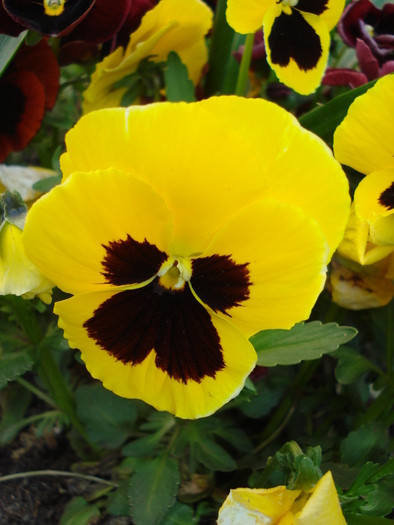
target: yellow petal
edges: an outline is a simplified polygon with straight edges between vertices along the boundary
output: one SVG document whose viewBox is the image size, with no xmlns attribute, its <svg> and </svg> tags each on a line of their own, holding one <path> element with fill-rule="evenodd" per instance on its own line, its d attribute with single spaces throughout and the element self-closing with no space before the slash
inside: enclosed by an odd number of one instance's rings
<svg viewBox="0 0 394 525">
<path fill-rule="evenodd" d="M 349 109 L 347 115 L 334 134 L 334 152 L 338 161 L 355 169 L 362 173 L 367 174 L 376 171 L 394 168 L 394 144 L 392 138 L 394 134 L 394 75 L 387 75 L 379 80 L 375 85 L 363 95 L 356 98 Z"/>
<path fill-rule="evenodd" d="M 166 410 L 181 418 L 197 418 L 210 415 L 238 394 L 242 388 L 245 380 L 255 365 L 256 354 L 252 346 L 242 334 L 229 323 L 215 316 L 212 317 L 212 322 L 220 338 L 226 368 L 216 373 L 216 377 L 204 377 L 200 383 L 189 380 L 186 384 L 172 378 L 156 366 L 155 361 L 156 355 L 153 349 L 142 363 L 133 365 L 125 364 L 98 346 L 88 335 L 84 323 L 93 316 L 93 312 L 106 300 L 113 296 L 113 292 L 97 292 L 88 294 L 82 294 L 56 304 L 55 311 L 59 316 L 59 326 L 64 329 L 65 336 L 71 346 L 80 349 L 87 368 L 93 377 L 102 381 L 105 387 L 121 397 L 142 399 L 159 410 Z"/>
<path fill-rule="evenodd" d="M 261 195 L 266 185 L 256 160 L 256 155 L 237 132 L 198 104 L 176 103 L 162 103 L 146 106 L 114 109 L 91 113 L 82 118 L 67 135 L 67 153 L 63 165 L 67 170 L 65 177 L 73 170 L 86 171 L 113 168 L 126 172 L 131 172 L 146 182 L 163 198 L 174 217 L 174 236 L 176 241 L 171 244 L 171 254 L 175 256 L 186 256 L 203 251 L 212 237 L 225 222 L 241 208 Z M 242 172 L 248 175 L 241 177 Z"/>
<path fill-rule="evenodd" d="M 305 505 L 302 511 L 295 516 L 294 525 L 346 525 L 339 502 L 338 496 L 332 476 L 331 472 L 327 472 L 319 481 L 315 487 L 312 495 Z"/>
<path fill-rule="evenodd" d="M 345 4 L 345 0 L 329 0 L 326 5 L 326 9 L 319 16 L 326 24 L 329 31 L 333 29 L 338 22 L 344 9 Z"/>
<path fill-rule="evenodd" d="M 269 525 L 276 524 L 283 517 L 287 515 L 300 491 L 294 490 L 288 490 L 283 486 L 279 486 L 271 489 L 257 489 L 239 488 L 231 491 L 224 503 L 219 511 L 218 521 L 218 525 Z M 283 522 L 287 525 L 292 522 Z"/>
<path fill-rule="evenodd" d="M 217 254 L 227 254 L 238 264 L 247 264 L 250 281 L 248 298 L 226 312 L 228 315 L 217 313 L 228 319 L 248 337 L 260 330 L 282 328 L 291 328 L 295 323 L 308 318 L 315 302 L 324 285 L 328 250 L 325 240 L 317 224 L 304 215 L 299 208 L 271 200 L 265 200 L 253 204 L 227 223 L 215 237 L 201 257 L 207 257 Z M 198 296 L 203 302 L 205 297 Z M 191 281 L 193 286 L 193 275 Z"/>
<path fill-rule="evenodd" d="M 227 7 L 226 16 L 228 24 L 236 31 L 242 34 L 253 33 L 262 28 L 263 23 L 263 19 L 267 9 L 274 4 L 275 0 L 227 0 Z"/>
<path fill-rule="evenodd" d="M 171 228 L 171 216 L 160 196 L 154 193 L 150 187 L 128 174 L 110 169 L 109 170 L 86 173 L 75 173 L 63 184 L 57 187 L 34 204 L 28 215 L 24 232 L 24 244 L 26 252 L 34 263 L 60 288 L 70 293 L 78 293 L 103 289 L 113 286 L 105 282 L 102 263 L 106 253 L 104 246 L 114 241 L 125 240 L 129 234 L 136 242 L 147 241 L 157 246 L 159 250 L 168 252 L 168 244 Z"/>
<path fill-rule="evenodd" d="M 352 204 L 351 211 L 348 224 L 347 224 L 344 237 L 338 248 L 338 254 L 345 258 L 353 260 L 362 264 L 364 264 L 365 254 L 367 246 L 369 231 L 369 227 L 368 223 L 359 219 L 355 212 L 354 204 Z"/>
<path fill-rule="evenodd" d="M 268 62 L 280 81 L 302 95 L 307 95 L 314 92 L 320 85 L 327 63 L 330 41 L 329 33 L 326 23 L 316 15 L 291 9 L 291 14 L 285 13 L 280 3 L 269 8 L 264 18 L 263 29 Z M 282 31 L 278 25 L 284 19 L 283 31 L 286 24 L 302 24 L 295 33 L 293 42 L 287 44 L 285 38 L 279 36 Z M 287 64 L 282 64 L 275 58 L 277 49 L 288 45 L 288 52 L 290 57 Z M 308 34 L 314 35 L 300 49 L 298 63 L 294 57 L 294 52 L 298 50 L 300 40 L 297 35 L 305 33 L 308 28 Z M 311 61 L 311 65 L 306 66 L 306 59 L 307 53 L 306 49 L 310 49 L 308 56 Z M 282 17 L 289 17 L 287 21 Z M 272 41 L 274 37 L 275 48 Z M 279 40 L 283 38 L 283 43 Z"/>
<path fill-rule="evenodd" d="M 330 255 L 334 252 L 343 237 L 345 227 L 349 214 L 350 199 L 348 191 L 348 181 L 339 164 L 333 158 L 331 150 L 316 136 L 302 128 L 294 117 L 276 105 L 262 100 L 249 100 L 239 97 L 222 97 L 205 100 L 201 104 L 229 126 L 235 127 L 244 140 L 249 144 L 257 156 L 261 171 L 268 186 L 264 196 L 273 198 L 279 201 L 299 206 L 306 214 L 317 222 L 325 236 L 330 248 Z"/>
<path fill-rule="evenodd" d="M 386 217 L 382 217 L 374 222 L 370 227 L 370 234 L 372 242 L 377 245 L 382 245 L 388 248 L 394 247 L 394 213 Z"/>
<path fill-rule="evenodd" d="M 38 293 L 46 291 L 50 291 L 53 285 L 26 256 L 22 244 L 22 238 L 23 232 L 17 227 L 5 221 L 0 231 L 0 295 L 14 294 L 18 296 L 31 293 L 31 299 Z"/>
<path fill-rule="evenodd" d="M 387 216 L 394 213 L 394 169 L 389 170 L 377 171 L 367 176 L 361 181 L 356 189 L 354 197 L 355 207 L 355 212 L 361 221 L 368 221 L 370 224 L 375 222 L 378 218 Z"/>
</svg>

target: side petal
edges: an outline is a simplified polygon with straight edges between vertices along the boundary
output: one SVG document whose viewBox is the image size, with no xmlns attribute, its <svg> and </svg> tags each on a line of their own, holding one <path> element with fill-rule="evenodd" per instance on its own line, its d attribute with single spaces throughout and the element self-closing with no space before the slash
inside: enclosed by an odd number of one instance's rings
<svg viewBox="0 0 394 525">
<path fill-rule="evenodd" d="M 328 0 L 326 3 L 326 9 L 319 15 L 321 19 L 325 22 L 329 31 L 330 31 L 335 27 L 339 20 L 341 16 L 345 6 L 345 0 Z"/>
<path fill-rule="evenodd" d="M 374 172 L 369 175 L 362 180 L 357 187 L 354 195 L 355 211 L 358 217 L 362 221 L 367 221 L 371 224 L 381 217 L 385 217 L 394 213 L 394 169 L 386 170 Z"/>
<path fill-rule="evenodd" d="M 203 107 L 213 113 L 228 125 L 234 127 L 246 142 L 250 145 L 257 157 L 261 171 L 268 186 L 264 194 L 266 197 L 297 206 L 318 223 L 330 247 L 330 255 L 334 252 L 343 237 L 345 226 L 348 219 L 350 202 L 348 181 L 341 167 L 334 159 L 331 151 L 322 140 L 302 128 L 294 117 L 274 104 L 261 100 L 250 100 L 239 97 L 221 97 L 206 100 L 201 103 Z M 272 126 L 266 123 L 274 123 Z"/>
<path fill-rule="evenodd" d="M 228 24 L 236 31 L 242 34 L 253 33 L 262 28 L 264 15 L 270 7 L 274 4 L 274 0 L 227 0 L 227 7 L 226 16 Z"/>
<path fill-rule="evenodd" d="M 60 316 L 59 325 L 63 330 L 71 346 L 80 349 L 87 368 L 93 377 L 102 381 L 104 386 L 121 397 L 142 399 L 159 410 L 165 410 L 179 417 L 192 419 L 210 415 L 237 395 L 242 388 L 245 380 L 255 365 L 256 354 L 252 346 L 242 334 L 229 323 L 215 316 L 210 317 L 216 330 L 222 347 L 225 367 L 216 373 L 215 377 L 206 376 L 199 382 L 190 380 L 185 383 L 172 378 L 157 366 L 156 355 L 153 349 L 143 361 L 137 364 L 124 363 L 99 346 L 89 335 L 84 325 L 102 303 L 114 296 L 110 291 L 79 295 L 55 305 L 55 312 Z"/>
<path fill-rule="evenodd" d="M 353 260 L 363 265 L 365 261 L 365 254 L 367 247 L 369 232 L 369 227 L 368 223 L 359 219 L 355 212 L 354 203 L 351 208 L 351 212 L 348 223 L 346 227 L 345 234 L 343 239 L 338 247 L 338 254 L 345 258 Z"/>
<path fill-rule="evenodd" d="M 316 223 L 305 216 L 299 208 L 272 200 L 264 200 L 250 206 L 226 224 L 215 237 L 201 257 L 207 257 L 217 254 L 228 254 L 237 265 L 247 265 L 249 273 L 249 296 L 237 305 L 226 310 L 225 314 L 218 312 L 219 315 L 229 320 L 248 337 L 261 330 L 282 328 L 289 329 L 296 323 L 309 317 L 312 308 L 324 285 L 328 250 L 324 237 Z M 193 287 L 193 275 L 190 281 Z M 200 288 L 204 291 L 204 286 L 200 284 Z"/>
<path fill-rule="evenodd" d="M 68 134 L 66 141 L 68 150 L 64 166 L 69 169 L 65 176 L 72 170 L 88 171 L 113 167 L 125 172 L 131 172 L 143 180 L 162 196 L 174 218 L 174 240 L 171 244 L 171 255 L 185 257 L 203 251 L 213 236 L 225 222 L 241 208 L 260 197 L 266 186 L 254 152 L 236 130 L 203 108 L 201 104 L 172 103 L 162 103 L 139 107 L 110 109 L 87 114 Z M 233 107 L 229 104 L 226 110 L 230 113 Z M 247 177 L 240 178 L 240 173 L 246 173 Z"/>
<path fill-rule="evenodd" d="M 316 15 L 291 9 L 290 14 L 284 11 L 279 3 L 268 10 L 264 18 L 263 28 L 268 62 L 280 81 L 302 95 L 307 95 L 316 91 L 320 84 L 326 67 L 328 57 L 330 40 L 328 28 L 325 23 Z"/>
<path fill-rule="evenodd" d="M 167 250 L 171 229 L 171 215 L 159 195 L 155 194 L 149 186 L 129 175 L 109 168 L 110 170 L 90 173 L 76 173 L 63 184 L 57 187 L 34 204 L 29 212 L 24 231 L 24 246 L 29 258 L 58 286 L 66 292 L 77 293 L 104 289 L 120 283 L 111 284 L 110 271 L 105 263 L 111 255 L 108 247 L 113 243 L 127 240 L 129 235 L 135 242 L 142 243 L 147 241 L 162 251 Z"/>
<path fill-rule="evenodd" d="M 369 174 L 374 171 L 394 168 L 394 144 L 392 139 L 394 132 L 394 75 L 388 75 L 379 80 L 375 85 L 363 95 L 358 97 L 351 105 L 345 118 L 334 133 L 334 153 L 338 161 L 355 169 L 364 174 Z"/>
<path fill-rule="evenodd" d="M 374 223 L 370 225 L 370 231 L 371 239 L 374 244 L 380 245 L 380 247 L 385 247 L 388 249 L 394 247 L 394 214 L 377 219 Z"/>
<path fill-rule="evenodd" d="M 337 493 L 331 472 L 329 470 L 319 481 L 316 485 L 311 496 L 300 513 L 295 516 L 294 525 L 346 525 L 346 523 L 340 505 Z"/>
</svg>

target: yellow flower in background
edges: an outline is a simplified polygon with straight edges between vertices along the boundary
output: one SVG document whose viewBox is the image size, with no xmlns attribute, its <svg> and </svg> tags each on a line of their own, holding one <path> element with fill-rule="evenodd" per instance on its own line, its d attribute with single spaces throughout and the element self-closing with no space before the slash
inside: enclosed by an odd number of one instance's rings
<svg viewBox="0 0 394 525">
<path fill-rule="evenodd" d="M 338 161 L 353 168 L 366 175 L 356 189 L 350 218 L 343 241 L 338 248 L 338 253 L 342 258 L 358 263 L 359 267 L 350 267 L 358 276 L 355 281 L 355 288 L 362 288 L 362 298 L 355 302 L 358 309 L 387 304 L 393 295 L 391 281 L 394 277 L 394 88 L 394 76 L 390 75 L 382 78 L 365 94 L 357 98 L 350 107 L 347 115 L 334 134 L 334 152 Z M 336 302 L 344 306 L 350 300 L 351 292 L 343 285 L 352 277 L 342 278 L 342 291 L 347 293 L 338 294 Z M 337 291 L 341 290 L 339 283 L 333 282 Z"/>
<path fill-rule="evenodd" d="M 26 299 L 31 299 L 37 296 L 45 303 L 50 304 L 53 285 L 26 256 L 24 250 L 22 243 L 23 230 L 27 209 L 17 192 L 11 193 L 7 191 L 0 196 L 0 295 L 6 295 L 10 294 L 22 297 Z"/>
<path fill-rule="evenodd" d="M 303 95 L 307 95 L 314 92 L 320 85 L 327 63 L 330 44 L 330 31 L 340 19 L 346 0 L 227 0 L 227 10 L 226 14 L 229 25 L 236 31 L 243 34 L 255 32 L 263 27 L 265 44 L 268 62 L 281 82 Z"/>
<path fill-rule="evenodd" d="M 237 395 L 256 362 L 256 354 L 248 338 L 261 329 L 288 328 L 308 317 L 325 280 L 326 264 L 341 240 L 349 213 L 348 183 L 344 173 L 323 141 L 301 128 L 295 118 L 273 103 L 236 97 L 218 97 L 195 103 L 164 103 L 96 111 L 83 117 L 66 136 L 67 152 L 60 158 L 65 181 L 34 204 L 28 216 L 24 238 L 27 255 L 58 287 L 75 296 L 54 305 L 69 345 L 80 349 L 89 372 L 119 396 L 142 399 L 157 408 L 187 419 L 208 416 Z"/>
<path fill-rule="evenodd" d="M 307 493 L 299 490 L 287 490 L 284 485 L 269 489 L 254 489 L 242 488 L 231 490 L 219 512 L 217 525 L 342 525 L 346 525 L 339 502 L 337 493 L 331 472 L 327 472 L 318 482 L 312 490 Z"/>
<path fill-rule="evenodd" d="M 169 53 L 174 50 L 179 56 L 182 62 L 187 66 L 189 77 L 195 85 L 200 81 L 203 68 L 206 64 L 208 55 L 205 37 L 212 25 L 213 14 L 209 7 L 201 0 L 161 0 L 156 6 L 145 14 L 139 27 L 135 32 L 131 34 L 129 43 L 126 49 L 118 48 L 97 65 L 89 86 L 83 94 L 83 114 L 102 108 L 120 107 L 124 94 L 130 89 L 126 86 L 117 87 L 117 83 L 129 75 L 136 72 L 141 62 L 149 58 L 151 63 L 161 63 L 166 61 Z"/>
</svg>

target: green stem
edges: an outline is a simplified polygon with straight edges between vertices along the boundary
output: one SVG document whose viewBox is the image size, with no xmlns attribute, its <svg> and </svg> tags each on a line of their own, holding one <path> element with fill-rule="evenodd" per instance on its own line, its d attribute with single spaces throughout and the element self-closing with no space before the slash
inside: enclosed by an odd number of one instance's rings
<svg viewBox="0 0 394 525">
<path fill-rule="evenodd" d="M 21 473 L 12 474 L 0 477 L 0 483 L 17 479 L 39 476 L 57 476 L 70 477 L 93 481 L 108 485 L 115 487 L 119 486 L 118 484 L 95 476 L 86 475 L 78 473 L 63 471 L 45 470 L 40 471 L 33 471 Z"/>
<path fill-rule="evenodd" d="M 235 33 L 233 29 L 227 24 L 226 16 L 227 0 L 218 0 L 210 45 L 209 67 L 205 82 L 204 92 L 207 97 L 221 93 L 227 73 L 228 66 L 231 56 L 231 52 L 233 40 Z"/>
<path fill-rule="evenodd" d="M 235 94 L 242 97 L 245 96 L 246 87 L 248 78 L 248 74 L 251 61 L 253 48 L 254 38 L 254 33 L 249 33 L 246 38 L 244 50 L 239 71 Z"/>
<path fill-rule="evenodd" d="M 16 380 L 17 382 L 31 392 L 44 401 L 49 405 L 55 408 L 57 408 L 57 406 L 55 402 L 48 396 L 43 392 L 29 382 L 22 378 L 23 377 L 18 377 Z"/>
<path fill-rule="evenodd" d="M 276 439 L 276 438 L 282 431 L 290 420 L 295 410 L 295 406 L 293 405 L 290 409 L 285 417 L 276 429 L 266 440 L 261 443 L 253 450 L 253 454 L 257 454 L 260 450 L 262 450 L 267 446 L 273 441 Z"/>
<path fill-rule="evenodd" d="M 90 446 L 93 446 L 75 411 L 74 401 L 50 349 L 44 345 L 42 351 L 42 360 L 37 372 L 45 383 L 49 391 L 55 400 L 57 406 L 69 417 L 70 421 L 75 428 Z"/>
<path fill-rule="evenodd" d="M 393 301 L 389 305 L 388 312 L 388 316 L 387 339 L 387 371 L 388 381 L 390 382 L 391 380 L 393 361 L 394 334 L 393 332 L 394 314 L 394 306 Z"/>
</svg>

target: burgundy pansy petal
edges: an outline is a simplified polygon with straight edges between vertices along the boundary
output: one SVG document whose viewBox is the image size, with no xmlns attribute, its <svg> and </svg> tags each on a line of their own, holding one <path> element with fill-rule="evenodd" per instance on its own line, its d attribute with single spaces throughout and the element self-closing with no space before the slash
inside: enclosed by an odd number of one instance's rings
<svg viewBox="0 0 394 525">
<path fill-rule="evenodd" d="M 357 39 L 356 48 L 356 52 L 359 65 L 361 70 L 366 76 L 369 80 L 373 80 L 379 77 L 379 64 L 377 60 L 374 56 L 370 48 L 366 45 L 364 41 Z"/>
<path fill-rule="evenodd" d="M 89 14 L 73 31 L 73 38 L 90 42 L 96 44 L 102 43 L 114 37 L 123 24 L 129 11 L 131 0 L 117 0 L 115 3 L 114 0 L 96 0 Z"/>
<path fill-rule="evenodd" d="M 51 7 L 45 6 L 44 0 L 2 0 L 6 10 L 17 22 L 46 36 L 61 36 L 67 34 L 88 15 L 96 0 L 59 0 Z"/>
<path fill-rule="evenodd" d="M 380 71 L 380 77 L 384 76 L 388 74 L 394 73 L 394 60 L 392 60 L 384 63 Z"/>
<path fill-rule="evenodd" d="M 157 4 L 157 0 L 132 0 L 130 8 L 125 20 L 117 35 L 117 45 L 125 47 L 127 46 L 131 33 L 137 30 L 139 26 L 144 15 L 149 11 Z"/>
<path fill-rule="evenodd" d="M 394 3 L 386 3 L 382 8 L 380 15 L 374 27 L 376 35 L 380 35 L 389 34 L 394 35 Z"/>
<path fill-rule="evenodd" d="M 25 71 L 8 73 L 0 82 L 0 162 L 4 161 L 11 151 L 18 151 L 22 149 L 26 146 L 39 130 L 45 110 L 45 92 L 44 87 L 38 79 L 33 73 Z"/>
<path fill-rule="evenodd" d="M 60 72 L 57 60 L 53 51 L 49 45 L 44 39 L 33 46 L 29 46 L 23 45 L 19 50 L 12 65 L 13 68 L 20 71 L 29 71 L 35 74 L 44 87 L 46 95 L 46 109 L 52 109 L 55 103 L 59 87 L 59 80 Z"/>
<path fill-rule="evenodd" d="M 62 45 L 59 51 L 59 55 L 58 60 L 60 66 L 65 66 L 70 64 L 81 63 L 94 58 L 98 56 L 99 50 L 97 44 L 93 44 L 89 42 L 85 42 L 80 40 L 76 40 L 74 41 L 70 41 L 63 44 Z"/>
<path fill-rule="evenodd" d="M 346 44 L 351 47 L 355 47 L 357 38 L 360 36 L 360 25 L 359 21 L 362 20 L 369 25 L 374 25 L 380 14 L 380 10 L 371 2 L 368 0 L 357 0 L 346 7 L 337 26 L 338 32 Z"/>
<path fill-rule="evenodd" d="M 344 69 L 328 68 L 324 76 L 322 81 L 322 85 L 331 86 L 348 86 L 352 88 L 358 87 L 368 82 L 367 77 L 363 74 L 350 69 Z"/>
<path fill-rule="evenodd" d="M 0 1 L 0 34 L 4 34 L 15 37 L 19 36 L 20 33 L 26 29 L 26 28 L 15 21 L 13 19 L 7 12 L 4 8 L 3 4 Z"/>
</svg>

